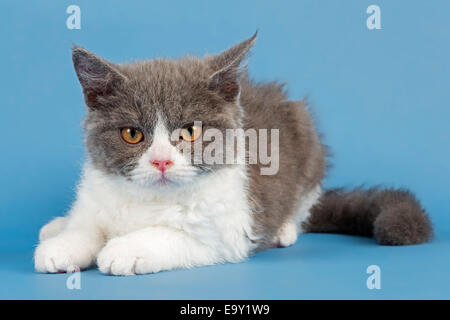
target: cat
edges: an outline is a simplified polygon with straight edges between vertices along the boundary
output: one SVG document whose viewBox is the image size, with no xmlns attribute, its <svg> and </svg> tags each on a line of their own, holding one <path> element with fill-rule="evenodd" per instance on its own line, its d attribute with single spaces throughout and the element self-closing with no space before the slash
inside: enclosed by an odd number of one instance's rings
<svg viewBox="0 0 450 320">
<path fill-rule="evenodd" d="M 66 272 L 88 268 L 96 264 L 103 274 L 130 275 L 152 273 L 167 270 L 242 261 L 257 251 L 275 247 L 286 247 L 294 244 L 300 232 L 327 232 L 352 234 L 373 237 L 382 245 L 403 245 L 423 243 L 430 240 L 433 233 L 430 219 L 413 194 L 405 190 L 387 189 L 323 190 L 321 184 L 327 168 L 327 155 L 305 101 L 289 101 L 282 85 L 276 82 L 258 83 L 251 81 L 243 64 L 257 37 L 256 32 L 252 37 L 217 55 L 207 55 L 203 58 L 184 57 L 177 60 L 159 59 L 123 64 L 114 64 L 76 45 L 72 50 L 73 64 L 84 94 L 87 113 L 84 123 L 87 158 L 77 190 L 76 200 L 67 216 L 56 218 L 42 228 L 34 257 L 36 271 L 45 273 Z M 198 146 L 206 148 L 212 141 L 199 139 L 210 128 L 222 133 L 229 129 L 277 129 L 280 136 L 267 144 L 272 153 L 279 152 L 276 174 L 261 174 L 263 163 L 202 163 L 192 152 L 181 152 L 180 146 Z M 174 139 L 170 138 L 173 132 L 177 132 Z"/>
</svg>

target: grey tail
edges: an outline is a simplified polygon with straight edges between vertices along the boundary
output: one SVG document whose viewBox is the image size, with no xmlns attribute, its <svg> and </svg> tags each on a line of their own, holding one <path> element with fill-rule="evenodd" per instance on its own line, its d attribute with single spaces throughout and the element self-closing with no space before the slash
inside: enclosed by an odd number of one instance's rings
<svg viewBox="0 0 450 320">
<path fill-rule="evenodd" d="M 386 245 L 406 245 L 423 243 L 429 241 L 433 235 L 433 230 L 431 222 L 427 214 L 419 202 L 411 192 L 404 190 L 371 188 L 367 190 L 359 188 L 349 191 L 342 189 L 330 189 L 323 194 L 316 205 L 311 210 L 311 215 L 303 224 L 303 231 L 314 233 L 340 233 L 374 237 L 379 244 Z"/>
</svg>

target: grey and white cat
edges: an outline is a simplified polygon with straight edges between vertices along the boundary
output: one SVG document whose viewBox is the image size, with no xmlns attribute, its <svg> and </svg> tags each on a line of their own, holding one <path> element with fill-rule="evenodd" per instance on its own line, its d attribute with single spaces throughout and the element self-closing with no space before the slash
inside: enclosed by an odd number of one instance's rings
<svg viewBox="0 0 450 320">
<path fill-rule="evenodd" d="M 35 252 L 35 269 L 40 272 L 57 272 L 88 268 L 96 264 L 102 273 L 118 275 L 146 274 L 166 270 L 241 261 L 258 250 L 292 245 L 300 232 L 334 232 L 374 236 L 379 243 L 389 245 L 417 244 L 429 240 L 432 234 L 431 223 L 418 201 L 408 191 L 375 189 L 346 191 L 334 190 L 322 191 L 321 184 L 326 168 L 326 151 L 320 140 L 304 101 L 288 101 L 282 86 L 276 83 L 255 83 L 249 80 L 244 68 L 240 66 L 256 38 L 257 34 L 218 55 L 201 58 L 187 57 L 178 60 L 158 59 L 127 64 L 113 64 L 82 48 L 76 47 L 72 51 L 75 70 L 82 87 L 88 112 L 84 124 L 88 159 L 85 163 L 75 202 L 67 215 L 53 220 L 40 230 L 40 243 Z M 262 164 L 208 164 L 192 161 L 195 155 L 181 151 L 180 146 L 200 144 L 206 148 L 211 141 L 199 139 L 208 127 L 224 132 L 228 129 L 279 129 L 279 146 L 273 150 L 279 152 L 278 172 L 273 175 L 261 175 Z M 174 131 L 179 133 L 178 139 L 170 139 Z"/>
</svg>

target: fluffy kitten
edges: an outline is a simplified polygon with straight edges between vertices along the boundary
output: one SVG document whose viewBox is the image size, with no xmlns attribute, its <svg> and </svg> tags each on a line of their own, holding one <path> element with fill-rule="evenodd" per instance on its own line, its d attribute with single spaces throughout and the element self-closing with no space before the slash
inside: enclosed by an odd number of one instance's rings
<svg viewBox="0 0 450 320">
<path fill-rule="evenodd" d="M 173 269 L 241 261 L 256 251 L 276 246 L 282 247 L 294 244 L 299 232 L 336 232 L 374 236 L 380 244 L 394 245 L 422 243 L 430 239 L 432 231 L 428 217 L 412 194 L 406 191 L 373 189 L 352 191 L 332 190 L 322 193 L 321 184 L 326 168 L 326 155 L 304 101 L 288 101 L 282 86 L 276 83 L 254 84 L 240 65 L 256 39 L 256 35 L 218 55 L 202 58 L 188 57 L 177 60 L 159 59 L 118 65 L 107 61 L 80 47 L 75 47 L 72 52 L 75 70 L 82 87 L 88 109 L 84 125 L 88 157 L 78 189 L 76 201 L 67 216 L 54 219 L 40 230 L 40 243 L 35 252 L 35 269 L 40 272 L 71 271 L 97 265 L 101 272 L 116 275 L 144 274 Z M 271 152 L 279 151 L 278 172 L 273 175 L 262 175 L 261 170 L 267 164 L 210 164 L 204 163 L 192 152 L 180 152 L 180 146 L 199 145 L 205 149 L 212 141 L 197 139 L 209 127 L 224 133 L 228 129 L 279 129 L 279 148 L 269 141 Z M 178 132 L 179 139 L 171 139 L 172 132 Z M 194 125 L 201 120 L 201 127 Z"/>
</svg>

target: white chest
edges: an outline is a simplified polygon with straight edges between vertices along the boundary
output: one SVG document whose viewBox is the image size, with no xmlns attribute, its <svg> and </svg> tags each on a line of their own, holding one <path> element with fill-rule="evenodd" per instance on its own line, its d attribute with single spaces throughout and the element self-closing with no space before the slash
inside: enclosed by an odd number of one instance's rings
<svg viewBox="0 0 450 320">
<path fill-rule="evenodd" d="M 150 189 L 142 190 L 128 183 L 122 182 L 118 185 L 108 180 L 98 172 L 86 172 L 85 179 L 81 192 L 89 193 L 89 199 L 98 207 L 96 217 L 108 238 L 121 236 L 137 230 L 154 226 L 165 226 L 184 231 L 192 237 L 223 252 L 227 257 L 232 259 L 235 253 L 241 256 L 248 253 L 252 248 L 250 238 L 252 238 L 252 222 L 251 211 L 245 190 L 246 184 L 245 176 L 238 168 L 222 169 L 220 175 L 206 177 L 192 188 L 158 193 Z"/>
</svg>

